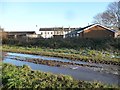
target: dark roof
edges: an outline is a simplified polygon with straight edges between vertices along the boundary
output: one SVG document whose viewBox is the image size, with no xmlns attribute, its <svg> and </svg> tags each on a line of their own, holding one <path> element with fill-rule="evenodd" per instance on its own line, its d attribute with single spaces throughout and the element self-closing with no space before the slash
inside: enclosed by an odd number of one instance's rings
<svg viewBox="0 0 120 90">
<path fill-rule="evenodd" d="M 54 27 L 52 28 L 40 28 L 39 31 L 54 31 L 59 30 L 63 30 L 63 27 Z"/>
<path fill-rule="evenodd" d="M 34 33 L 36 31 L 7 31 L 5 32 L 12 33 Z"/>
<path fill-rule="evenodd" d="M 76 28 L 76 29 L 71 31 L 70 34 L 75 34 L 79 31 L 82 31 L 84 29 L 82 28 Z M 69 33 L 68 32 L 68 34 L 69 34 Z"/>
<path fill-rule="evenodd" d="M 8 35 L 12 35 L 17 34 L 19 35 L 24 34 L 34 34 L 36 32 L 34 31 L 11 31 L 6 33 L 8 33 Z"/>
<path fill-rule="evenodd" d="M 75 29 L 77 30 L 72 31 L 71 34 L 74 34 L 78 32 L 79 31 L 83 31 L 83 30 L 92 26 L 96 24 L 91 24 L 93 25 L 89 25 L 85 27 L 81 28 L 82 27 Z"/>
<path fill-rule="evenodd" d="M 55 27 L 51 28 L 40 28 L 39 31 L 53 31 L 64 30 L 64 31 L 75 30 L 77 28 L 68 28 L 58 27 Z"/>
<path fill-rule="evenodd" d="M 85 27 L 77 29 L 77 31 L 83 31 L 83 30 L 92 26 L 96 24 L 92 24 L 90 25 L 89 25 Z"/>
<path fill-rule="evenodd" d="M 53 28 L 40 28 L 39 31 L 53 31 L 55 29 Z"/>
<path fill-rule="evenodd" d="M 113 32 L 120 32 L 117 30 L 110 30 Z"/>
<path fill-rule="evenodd" d="M 79 28 L 64 28 L 64 31 L 72 31 L 77 29 Z"/>
</svg>

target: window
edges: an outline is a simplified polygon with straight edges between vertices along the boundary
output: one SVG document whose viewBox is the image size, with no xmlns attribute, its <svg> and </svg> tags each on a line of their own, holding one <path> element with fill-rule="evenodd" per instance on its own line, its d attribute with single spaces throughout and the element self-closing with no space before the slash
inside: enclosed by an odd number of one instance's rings
<svg viewBox="0 0 120 90">
<path fill-rule="evenodd" d="M 48 33 L 49 35 L 49 32 Z"/>
<path fill-rule="evenodd" d="M 52 32 L 51 33 L 52 35 Z"/>
<path fill-rule="evenodd" d="M 43 33 L 44 32 L 41 32 L 41 36 Z"/>
</svg>

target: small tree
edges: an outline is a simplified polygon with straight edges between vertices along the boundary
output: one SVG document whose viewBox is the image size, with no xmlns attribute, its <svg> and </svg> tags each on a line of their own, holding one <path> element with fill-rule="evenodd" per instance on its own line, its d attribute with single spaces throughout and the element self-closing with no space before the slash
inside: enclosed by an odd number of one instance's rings
<svg viewBox="0 0 120 90">
<path fill-rule="evenodd" d="M 120 30 L 120 23 L 119 25 L 120 21 L 120 2 L 113 2 L 109 4 L 107 10 L 102 13 L 97 14 L 94 18 L 94 23 L 98 23 L 102 25 L 106 26 L 110 28 Z"/>
</svg>

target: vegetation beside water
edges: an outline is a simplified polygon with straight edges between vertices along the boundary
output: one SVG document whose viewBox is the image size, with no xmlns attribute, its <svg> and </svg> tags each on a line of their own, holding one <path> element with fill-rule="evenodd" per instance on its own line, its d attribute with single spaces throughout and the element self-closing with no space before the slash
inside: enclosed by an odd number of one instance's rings
<svg viewBox="0 0 120 90">
<path fill-rule="evenodd" d="M 72 38 L 64 38 L 66 39 L 60 38 L 56 38 L 46 39 L 38 38 L 34 39 L 28 38 L 18 38 L 14 39 L 8 38 L 7 39 L 3 39 L 2 44 L 3 42 L 3 51 L 18 52 L 22 53 L 35 54 L 49 56 L 65 58 L 74 60 L 89 61 L 101 63 L 112 64 L 117 64 L 120 62 L 117 57 L 116 59 L 115 56 L 120 56 L 120 38 L 116 38 L 96 39 Z"/>
<path fill-rule="evenodd" d="M 89 49 L 88 48 L 84 49 L 77 50 L 73 49 L 62 48 L 60 49 L 44 48 L 38 47 L 26 47 L 16 46 L 10 45 L 12 46 L 7 45 L 3 45 L 3 51 L 14 52 L 25 53 L 32 54 L 43 55 L 47 56 L 58 57 L 70 59 L 74 60 L 89 61 L 99 63 L 113 64 L 118 65 L 120 61 L 119 62 L 119 58 L 115 58 L 115 56 L 120 56 L 120 53 L 119 52 L 107 51 L 103 50 L 101 51 Z"/>
<path fill-rule="evenodd" d="M 3 85 L 3 89 L 4 89 L 12 88 L 10 89 L 18 88 L 47 88 L 45 89 L 52 88 L 119 88 L 118 86 L 112 85 L 103 84 L 99 82 L 100 83 L 96 82 L 92 82 L 82 81 L 75 80 L 70 76 L 59 74 L 60 75 L 49 73 L 47 73 L 39 71 L 34 70 L 34 71 L 30 69 L 31 68 L 25 65 L 21 66 L 17 66 L 10 64 L 3 63 L 2 77 Z"/>
<path fill-rule="evenodd" d="M 108 39 L 102 40 L 92 40 L 88 39 L 82 40 L 78 38 L 74 38 L 72 39 L 32 39 L 24 40 L 18 39 L 11 39 L 3 40 L 3 44 L 2 49 L 4 51 L 11 52 L 15 52 L 32 54 L 49 56 L 65 58 L 74 60 L 93 61 L 91 62 L 105 63 L 109 64 L 109 63 L 118 65 L 120 61 L 119 60 L 116 56 L 120 56 L 120 52 L 119 54 L 120 48 L 120 39 L 112 39 L 106 40 Z M 3 72 L 2 74 L 3 88 L 52 88 L 77 88 L 115 88 L 115 87 L 119 88 L 118 86 L 102 84 L 102 83 L 95 82 L 91 82 L 74 80 L 71 76 L 61 75 L 56 75 L 51 73 L 47 73 L 39 71 L 35 71 L 31 70 L 28 66 L 25 65 L 21 67 L 22 66 L 16 66 L 9 64 L 3 64 Z"/>
</svg>

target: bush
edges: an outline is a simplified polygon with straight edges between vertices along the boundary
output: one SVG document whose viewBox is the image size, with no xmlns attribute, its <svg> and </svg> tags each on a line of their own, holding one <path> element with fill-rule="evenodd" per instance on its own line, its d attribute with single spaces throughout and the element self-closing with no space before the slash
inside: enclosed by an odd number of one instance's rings
<svg viewBox="0 0 120 90">
<path fill-rule="evenodd" d="M 120 50 L 120 38 L 110 39 L 111 38 L 101 39 L 93 39 L 77 38 L 55 38 L 45 39 L 41 38 L 29 39 L 24 38 L 22 39 L 12 39 L 8 38 L 10 39 L 3 39 L 2 43 L 4 44 L 13 45 L 23 46 L 30 47 L 34 47 L 38 46 L 36 47 L 52 48 L 56 49 L 57 48 L 64 48 L 73 49 L 88 48 L 99 50 L 104 50 L 102 49 L 106 50 L 108 49 L 115 50 Z"/>
</svg>

